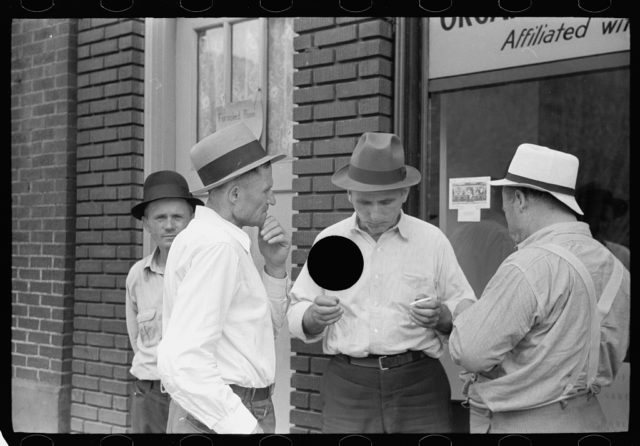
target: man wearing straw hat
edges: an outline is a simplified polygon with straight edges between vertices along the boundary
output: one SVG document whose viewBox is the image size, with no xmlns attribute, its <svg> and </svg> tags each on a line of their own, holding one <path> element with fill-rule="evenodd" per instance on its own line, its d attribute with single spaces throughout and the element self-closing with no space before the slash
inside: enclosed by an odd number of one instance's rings
<svg viewBox="0 0 640 446">
<path fill-rule="evenodd" d="M 178 172 L 166 171 L 153 172 L 146 178 L 143 188 L 143 200 L 132 208 L 131 213 L 137 219 L 142 221 L 144 229 L 148 232 L 156 247 L 152 253 L 132 266 L 126 280 L 126 326 L 134 354 L 130 373 L 138 379 L 133 382 L 133 395 L 131 401 L 131 421 L 133 433 L 165 433 L 169 406 L 169 396 L 161 390 L 160 378 L 157 368 L 157 348 L 161 335 L 161 324 L 163 285 L 163 276 L 169 249 L 176 235 L 185 228 L 193 217 L 196 205 L 204 204 L 189 192 L 187 182 Z"/>
<path fill-rule="evenodd" d="M 332 183 L 348 191 L 348 198 L 355 210 L 352 216 L 323 230 L 315 241 L 334 234 L 354 241 L 363 254 L 364 268 L 359 280 L 346 291 L 328 291 L 313 282 L 306 263 L 291 290 L 292 302 L 288 315 L 290 332 L 307 343 L 322 339 L 324 352 L 333 356 L 324 374 L 322 388 L 323 406 L 322 432 L 327 433 L 410 433 L 451 431 L 449 381 L 439 360 L 454 316 L 476 300 L 473 292 L 456 260 L 452 246 L 437 227 L 401 212 L 410 187 L 420 182 L 422 176 L 416 169 L 404 164 L 404 150 L 400 140 L 395 134 L 367 132 L 360 137 L 348 165 L 333 174 Z"/>
<path fill-rule="evenodd" d="M 167 433 L 250 433 L 273 432 L 275 428 L 275 417 L 271 398 L 275 376 L 275 334 L 283 324 L 288 303 L 285 263 L 290 247 L 290 242 L 283 228 L 268 212 L 269 206 L 276 204 L 272 189 L 273 182 L 270 163 L 281 159 L 284 155 L 268 155 L 246 125 L 241 122 L 221 129 L 198 142 L 190 151 L 191 161 L 205 187 L 193 193 L 208 192 L 206 205 L 197 209 L 193 221 L 175 239 L 167 261 L 164 287 L 163 338 L 158 349 L 158 366 L 163 383 L 171 398 Z M 265 261 L 264 271 L 258 271 L 250 254 L 250 236 L 241 229 L 245 226 L 259 227 L 258 244 Z"/>
<path fill-rule="evenodd" d="M 606 421 L 597 398 L 598 390 L 613 381 L 625 355 L 629 328 L 629 273 L 608 249 L 593 238 L 586 223 L 577 220 L 583 213 L 574 196 L 579 160 L 571 154 L 532 144 L 521 144 L 517 149 L 504 179 L 490 182 L 502 188 L 503 206 L 510 234 L 517 244 L 517 251 L 505 259 L 473 308 L 456 319 L 450 341 L 451 358 L 470 372 L 467 385 L 471 433 L 518 432 L 583 432 L 604 430 Z"/>
</svg>

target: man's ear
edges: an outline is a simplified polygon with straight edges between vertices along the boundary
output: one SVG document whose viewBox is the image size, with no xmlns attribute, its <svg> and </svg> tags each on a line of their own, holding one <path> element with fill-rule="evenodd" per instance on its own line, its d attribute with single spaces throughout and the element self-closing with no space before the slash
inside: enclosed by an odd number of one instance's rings
<svg viewBox="0 0 640 446">
<path fill-rule="evenodd" d="M 528 206 L 528 202 L 527 195 L 519 189 L 515 189 L 513 198 L 517 206 L 517 209 L 521 212 L 525 210 Z"/>
<path fill-rule="evenodd" d="M 405 188 L 403 188 L 402 197 L 402 203 L 405 203 L 408 197 L 409 193 L 409 188 L 407 187 Z"/>
<path fill-rule="evenodd" d="M 141 218 L 141 220 L 143 225 L 143 229 L 147 231 L 148 232 L 150 232 L 148 222 L 148 220 L 145 214 Z"/>
<path fill-rule="evenodd" d="M 231 204 L 235 205 L 238 202 L 240 193 L 240 187 L 238 183 L 235 182 L 228 188 L 227 193 L 227 198 Z"/>
</svg>

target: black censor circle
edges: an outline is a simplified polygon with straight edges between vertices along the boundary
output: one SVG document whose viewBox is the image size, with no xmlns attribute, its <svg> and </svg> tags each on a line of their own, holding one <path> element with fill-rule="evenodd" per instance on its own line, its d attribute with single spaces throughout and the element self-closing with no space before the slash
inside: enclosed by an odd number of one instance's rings
<svg viewBox="0 0 640 446">
<path fill-rule="evenodd" d="M 326 290 L 337 291 L 348 289 L 358 281 L 362 273 L 364 265 L 362 253 L 359 248 L 354 242 L 347 238 L 342 236 L 328 236 L 315 243 L 308 254 L 307 265 L 308 270 L 311 277 L 317 285 Z"/>
</svg>

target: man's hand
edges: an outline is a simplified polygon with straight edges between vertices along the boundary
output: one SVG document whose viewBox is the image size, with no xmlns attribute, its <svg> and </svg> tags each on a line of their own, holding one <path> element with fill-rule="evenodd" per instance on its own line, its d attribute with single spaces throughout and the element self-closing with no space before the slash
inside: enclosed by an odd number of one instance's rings
<svg viewBox="0 0 640 446">
<path fill-rule="evenodd" d="M 314 302 L 304 313 L 302 322 L 303 330 L 306 334 L 312 336 L 319 333 L 327 326 L 335 323 L 343 316 L 343 310 L 339 304 L 339 299 L 334 296 L 319 295 L 315 298 Z"/>
<path fill-rule="evenodd" d="M 452 328 L 452 319 L 450 311 L 446 305 L 442 305 L 437 297 L 432 297 L 430 300 L 416 303 L 415 305 L 411 305 L 409 315 L 412 321 L 418 325 L 423 327 L 435 329 L 446 334 L 450 333 Z M 419 294 L 416 298 L 416 300 L 428 297 L 423 294 Z"/>
<path fill-rule="evenodd" d="M 285 230 L 273 216 L 267 216 L 263 225 L 260 229 L 258 235 L 258 242 L 259 250 L 265 260 L 265 270 L 271 277 L 282 278 L 286 277 L 286 271 L 285 264 L 291 245 L 290 240 Z"/>
</svg>

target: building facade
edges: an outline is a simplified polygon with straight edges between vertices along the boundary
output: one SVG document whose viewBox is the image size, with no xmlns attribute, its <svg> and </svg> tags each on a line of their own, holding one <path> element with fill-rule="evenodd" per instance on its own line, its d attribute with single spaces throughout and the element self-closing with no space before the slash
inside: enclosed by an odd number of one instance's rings
<svg viewBox="0 0 640 446">
<path fill-rule="evenodd" d="M 404 139 L 407 162 L 421 170 L 424 181 L 412 191 L 405 211 L 440 227 L 451 239 L 464 270 L 478 293 L 507 253 L 498 241 L 487 243 L 483 257 L 471 257 L 456 237 L 501 213 L 495 202 L 482 206 L 453 206 L 452 186 L 503 176 L 517 144 L 529 142 L 569 151 L 581 157 L 580 185 L 594 182 L 621 200 L 629 201 L 629 19 L 495 18 L 286 17 L 238 19 L 208 18 L 18 19 L 11 22 L 12 200 L 12 418 L 15 432 L 127 433 L 131 421 L 128 414 L 131 352 L 124 317 L 124 283 L 129 267 L 152 248 L 139 223 L 128 212 L 141 199 L 144 176 L 158 169 L 174 169 L 185 175 L 193 189 L 200 185 L 187 156 L 189 148 L 201 137 L 239 118 L 248 122 L 270 153 L 286 153 L 286 160 L 274 166 L 275 214 L 292 234 L 291 277 L 295 279 L 318 232 L 353 212 L 344 192 L 331 185 L 330 175 L 347 162 L 359 135 L 366 131 L 396 132 Z M 319 433 L 321 410 L 320 384 L 327 361 L 319 344 L 304 344 L 284 332 L 277 338 L 278 362 L 275 402 L 279 433 Z M 628 413 L 628 363 L 615 384 L 601 394 L 612 429 L 626 430 Z M 629 247 L 629 213 L 623 211 L 600 223 L 607 240 Z M 457 368 L 443 356 L 453 390 L 452 403 L 460 433 L 467 429 Z"/>
</svg>

